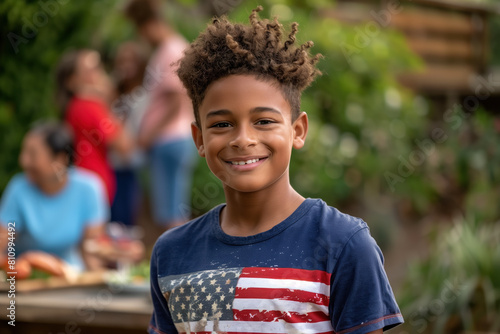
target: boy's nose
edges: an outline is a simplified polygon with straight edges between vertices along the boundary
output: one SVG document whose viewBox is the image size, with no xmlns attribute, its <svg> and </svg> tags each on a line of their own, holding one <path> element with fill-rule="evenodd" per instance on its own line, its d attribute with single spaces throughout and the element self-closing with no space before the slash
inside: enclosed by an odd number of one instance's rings
<svg viewBox="0 0 500 334">
<path fill-rule="evenodd" d="M 254 131 L 245 127 L 240 126 L 236 132 L 235 131 L 235 136 L 229 143 L 230 146 L 234 148 L 239 148 L 237 149 L 245 148 L 250 146 L 254 146 L 258 143 L 255 136 Z"/>
</svg>

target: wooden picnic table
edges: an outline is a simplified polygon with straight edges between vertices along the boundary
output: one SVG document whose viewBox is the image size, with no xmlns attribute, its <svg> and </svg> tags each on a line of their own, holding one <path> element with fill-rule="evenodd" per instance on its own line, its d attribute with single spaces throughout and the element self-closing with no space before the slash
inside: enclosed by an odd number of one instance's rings
<svg viewBox="0 0 500 334">
<path fill-rule="evenodd" d="M 8 309 L 11 300 L 5 291 L 0 292 L 0 333 L 4 334 L 99 334 L 103 333 L 110 334 L 125 334 L 146 333 L 147 326 L 152 312 L 152 304 L 147 291 L 128 292 L 120 291 L 104 285 L 100 286 L 57 289 L 27 292 L 17 292 L 15 298 L 15 326 L 8 325 Z"/>
</svg>

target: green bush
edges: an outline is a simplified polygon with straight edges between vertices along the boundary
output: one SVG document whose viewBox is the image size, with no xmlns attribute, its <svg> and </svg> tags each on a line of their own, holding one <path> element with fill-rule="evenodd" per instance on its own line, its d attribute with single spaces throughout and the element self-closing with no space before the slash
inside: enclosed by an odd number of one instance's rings
<svg viewBox="0 0 500 334">
<path fill-rule="evenodd" d="M 487 224 L 471 218 L 457 220 L 452 226 L 444 231 L 436 231 L 429 256 L 411 265 L 409 269 L 406 282 L 402 292 L 398 299 L 406 320 L 406 330 L 412 333 L 459 333 L 463 331 L 486 332 L 499 332 L 500 325 L 500 223 Z"/>
</svg>

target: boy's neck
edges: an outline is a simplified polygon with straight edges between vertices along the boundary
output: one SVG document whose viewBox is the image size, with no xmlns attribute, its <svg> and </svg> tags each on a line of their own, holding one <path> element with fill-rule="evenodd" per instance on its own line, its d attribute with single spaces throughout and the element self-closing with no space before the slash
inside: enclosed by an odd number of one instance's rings
<svg viewBox="0 0 500 334">
<path fill-rule="evenodd" d="M 234 236 L 249 236 L 264 232 L 275 226 L 284 220 L 296 210 L 305 199 L 293 189 L 289 182 L 288 174 L 285 174 L 273 184 L 266 188 L 255 192 L 240 192 L 228 187 L 224 187 L 226 202 L 226 206 L 222 211 L 220 220 L 221 228 L 226 234 Z"/>
</svg>

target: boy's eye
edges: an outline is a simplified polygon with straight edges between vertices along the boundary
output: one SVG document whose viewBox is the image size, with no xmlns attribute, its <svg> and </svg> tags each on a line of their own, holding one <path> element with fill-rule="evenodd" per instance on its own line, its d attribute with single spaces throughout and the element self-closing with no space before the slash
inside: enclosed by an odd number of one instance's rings
<svg viewBox="0 0 500 334">
<path fill-rule="evenodd" d="M 255 123 L 258 125 L 265 125 L 274 123 L 274 121 L 267 119 L 262 119 L 264 120 L 260 120 Z"/>
<path fill-rule="evenodd" d="M 226 122 L 219 122 L 214 124 L 213 125 L 209 127 L 212 128 L 222 128 L 229 127 L 230 125 L 230 123 Z"/>
</svg>

